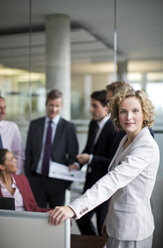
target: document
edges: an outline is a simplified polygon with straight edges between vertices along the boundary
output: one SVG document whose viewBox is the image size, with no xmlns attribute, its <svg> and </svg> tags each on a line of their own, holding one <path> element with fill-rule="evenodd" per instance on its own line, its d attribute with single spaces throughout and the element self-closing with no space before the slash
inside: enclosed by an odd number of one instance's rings
<svg viewBox="0 0 163 248">
<path fill-rule="evenodd" d="M 83 171 L 79 170 L 73 170 L 69 172 L 68 167 L 62 164 L 54 162 L 50 162 L 49 171 L 49 177 L 54 178 L 61 179 L 65 180 L 72 181 L 84 182 L 85 180 L 85 173 Z"/>
</svg>

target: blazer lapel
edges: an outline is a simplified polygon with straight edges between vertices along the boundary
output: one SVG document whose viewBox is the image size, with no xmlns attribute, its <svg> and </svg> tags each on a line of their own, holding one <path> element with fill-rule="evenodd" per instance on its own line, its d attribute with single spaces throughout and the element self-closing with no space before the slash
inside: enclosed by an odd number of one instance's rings
<svg viewBox="0 0 163 248">
<path fill-rule="evenodd" d="M 113 170 L 113 167 L 119 164 L 121 160 L 122 159 L 128 154 L 130 149 L 134 147 L 136 142 L 137 142 L 143 133 L 148 131 L 149 132 L 148 128 L 146 127 L 142 129 L 137 135 L 134 139 L 124 151 L 123 150 L 121 154 L 118 158 L 118 160 L 116 160 L 116 158 L 118 154 L 122 148 L 127 138 L 127 135 L 124 136 L 121 141 L 116 153 L 115 154 L 111 162 L 109 168 L 109 172 L 112 168 Z"/>
<path fill-rule="evenodd" d="M 57 126 L 55 133 L 55 136 L 53 142 L 53 146 L 54 148 L 56 144 L 57 146 L 58 141 L 60 140 L 61 134 L 63 130 L 64 127 L 62 118 L 60 118 L 60 119 Z"/>
<path fill-rule="evenodd" d="M 24 184 L 20 178 L 20 177 L 14 174 L 11 175 L 14 177 L 14 178 L 19 189 L 21 194 L 22 194 L 23 199 L 24 201 L 24 196 L 26 196 L 26 187 L 24 187 Z"/>
<path fill-rule="evenodd" d="M 111 122 L 110 124 L 111 120 L 109 119 L 108 119 L 102 129 L 100 134 L 96 143 L 93 147 L 93 150 L 97 148 L 96 147 L 98 146 L 99 143 L 100 145 L 101 141 L 102 143 L 105 138 L 106 132 L 108 133 L 108 130 L 110 127 Z"/>
<path fill-rule="evenodd" d="M 40 124 L 38 126 L 38 145 L 41 152 L 43 138 L 45 123 L 45 118 L 43 118 L 40 120 Z"/>
<path fill-rule="evenodd" d="M 122 139 L 116 152 L 109 166 L 108 171 L 111 171 L 112 167 L 115 165 L 115 161 L 117 156 L 122 148 L 127 138 L 126 134 Z M 116 165 L 118 161 L 117 159 L 116 163 Z M 120 162 L 120 157 L 119 160 Z"/>
<path fill-rule="evenodd" d="M 97 141 L 95 145 L 94 144 L 94 148 L 97 146 L 101 139 L 103 140 L 104 135 L 105 137 L 105 131 L 107 127 L 108 129 L 108 124 L 109 120 L 108 120 L 103 127 Z"/>
<path fill-rule="evenodd" d="M 84 152 L 86 149 L 88 154 L 89 153 L 91 154 L 92 153 L 94 148 L 95 132 L 96 126 L 97 128 L 96 121 L 92 120 L 91 121 L 89 125 L 89 128 L 87 141 L 86 145 L 84 149 Z"/>
<path fill-rule="evenodd" d="M 1 189 L 1 186 L 0 189 L 0 197 L 3 197 Z"/>
</svg>

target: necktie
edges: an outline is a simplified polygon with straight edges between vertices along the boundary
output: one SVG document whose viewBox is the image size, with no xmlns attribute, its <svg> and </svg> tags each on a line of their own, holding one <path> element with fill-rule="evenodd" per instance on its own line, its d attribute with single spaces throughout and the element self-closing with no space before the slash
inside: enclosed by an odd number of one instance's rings
<svg viewBox="0 0 163 248">
<path fill-rule="evenodd" d="M 93 135 L 92 140 L 92 144 L 90 148 L 90 153 L 93 154 L 94 154 L 94 150 L 97 140 L 98 139 L 96 139 L 99 128 L 99 125 L 96 121 L 94 128 L 93 133 L 92 137 Z M 87 173 L 91 173 L 92 169 L 92 166 L 91 168 L 92 164 L 91 163 L 89 164 L 88 162 Z"/>
<path fill-rule="evenodd" d="M 92 144 L 90 149 L 90 153 L 92 153 L 94 149 L 94 147 L 96 143 L 96 138 L 99 128 L 99 126 L 97 122 L 96 121 L 94 128 L 93 133 L 92 137 L 93 135 L 92 140 L 91 144 Z"/>
<path fill-rule="evenodd" d="M 3 147 L 3 145 L 1 135 L 0 136 L 0 149 L 4 148 Z"/>
<path fill-rule="evenodd" d="M 42 173 L 44 176 L 48 176 L 49 168 L 49 164 L 51 152 L 51 143 L 52 133 L 52 129 L 51 125 L 52 121 L 50 120 L 48 125 L 46 137 L 44 149 L 43 163 L 42 166 Z"/>
<path fill-rule="evenodd" d="M 94 131 L 94 146 L 96 144 L 97 140 L 97 134 L 99 130 L 99 125 L 96 121 L 96 125 Z"/>
</svg>

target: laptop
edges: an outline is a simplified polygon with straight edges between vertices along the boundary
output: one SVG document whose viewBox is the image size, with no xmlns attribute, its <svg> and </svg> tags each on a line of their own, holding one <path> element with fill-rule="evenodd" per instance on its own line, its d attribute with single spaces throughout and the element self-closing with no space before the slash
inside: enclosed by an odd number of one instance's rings
<svg viewBox="0 0 163 248">
<path fill-rule="evenodd" d="M 4 197 L 0 197 L 0 209 L 15 210 L 15 199 L 14 198 Z"/>
</svg>

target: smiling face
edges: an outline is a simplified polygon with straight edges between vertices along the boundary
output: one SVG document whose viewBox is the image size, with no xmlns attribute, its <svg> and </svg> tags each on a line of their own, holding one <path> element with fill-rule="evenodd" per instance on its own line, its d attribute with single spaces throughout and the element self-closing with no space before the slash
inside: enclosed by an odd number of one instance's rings
<svg viewBox="0 0 163 248">
<path fill-rule="evenodd" d="M 133 96 L 134 97 L 129 97 L 124 99 L 122 103 L 120 104 L 119 109 L 119 121 L 122 128 L 126 131 L 127 135 L 129 135 L 133 137 L 135 137 L 143 127 L 144 113 L 143 115 L 142 107 L 140 102 L 137 98 Z"/>
<path fill-rule="evenodd" d="M 60 112 L 62 108 L 62 98 L 55 98 L 57 99 L 49 100 L 48 100 L 46 104 L 46 108 L 47 116 L 51 119 L 55 118 Z"/>
<path fill-rule="evenodd" d="M 3 166 L 3 167 L 5 171 L 5 172 L 10 173 L 11 173 L 11 174 L 16 172 L 17 170 L 17 161 L 13 154 L 11 152 L 7 152 L 5 156 L 5 162 Z"/>
</svg>

